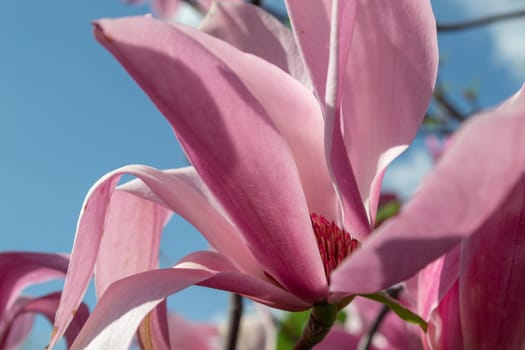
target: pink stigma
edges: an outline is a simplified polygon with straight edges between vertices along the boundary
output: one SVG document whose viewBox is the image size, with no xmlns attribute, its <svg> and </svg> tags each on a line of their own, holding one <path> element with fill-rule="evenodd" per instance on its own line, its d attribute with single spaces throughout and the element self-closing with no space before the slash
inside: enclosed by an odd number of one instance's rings
<svg viewBox="0 0 525 350">
<path fill-rule="evenodd" d="M 350 234 L 343 229 L 339 228 L 334 222 L 330 222 L 322 216 L 314 213 L 310 215 L 314 232 L 324 267 L 328 282 L 330 281 L 330 274 L 342 261 L 356 249 L 359 247 L 359 241 L 355 239 L 351 238 Z"/>
</svg>

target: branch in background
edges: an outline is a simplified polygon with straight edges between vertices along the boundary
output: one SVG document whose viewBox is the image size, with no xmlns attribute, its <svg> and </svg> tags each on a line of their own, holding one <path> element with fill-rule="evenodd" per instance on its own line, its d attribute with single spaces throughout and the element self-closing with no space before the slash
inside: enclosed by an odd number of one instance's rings
<svg viewBox="0 0 525 350">
<path fill-rule="evenodd" d="M 449 32 L 462 30 L 475 28 L 481 26 L 491 24 L 497 22 L 514 19 L 522 17 L 525 17 L 525 9 L 521 10 L 507 13 L 489 16 L 463 22 L 453 23 L 444 24 L 440 23 L 437 24 L 437 32 Z"/>
<path fill-rule="evenodd" d="M 357 350 L 369 350 L 371 347 L 373 339 L 383 321 L 390 310 L 387 305 L 383 305 L 379 313 L 366 336 L 362 338 L 358 345 Z"/>
<path fill-rule="evenodd" d="M 205 16 L 207 12 L 205 8 L 196 0 L 180 0 L 183 2 L 187 4 L 200 14 L 201 16 Z"/>
<path fill-rule="evenodd" d="M 243 309 L 243 305 L 242 296 L 232 293 L 230 299 L 230 307 L 229 314 L 228 331 L 227 336 L 224 348 L 226 350 L 235 350 L 236 348 L 237 342 L 240 326 Z"/>
<path fill-rule="evenodd" d="M 433 96 L 435 100 L 439 105 L 441 107 L 448 113 L 448 115 L 460 122 L 462 122 L 468 117 L 464 113 L 460 111 L 458 107 L 451 101 L 448 98 L 443 92 L 443 90 L 437 87 Z"/>
<path fill-rule="evenodd" d="M 389 306 L 383 305 L 379 313 L 366 336 L 362 338 L 358 345 L 357 350 L 369 350 L 372 344 L 373 339 L 375 335 L 379 329 L 386 316 L 390 310 Z M 386 291 L 388 295 L 396 299 L 399 295 L 402 289 L 400 286 L 395 288 L 391 288 Z"/>
<path fill-rule="evenodd" d="M 289 20 L 285 10 L 284 14 L 277 11 L 271 8 L 270 8 L 263 6 L 263 1 L 261 0 L 252 0 L 248 2 L 252 3 L 251 4 L 262 8 L 267 12 L 273 16 L 282 23 L 286 24 Z"/>
<path fill-rule="evenodd" d="M 287 23 L 288 21 L 288 16 L 277 11 L 273 9 L 265 7 L 262 5 L 263 1 L 261 0 L 250 0 L 252 1 L 248 1 L 253 5 L 263 8 L 265 11 L 269 13 L 277 19 L 282 23 Z M 207 13 L 206 9 L 201 6 L 197 0 L 180 0 L 183 2 L 187 4 L 197 11 L 200 15 L 204 17 Z"/>
</svg>

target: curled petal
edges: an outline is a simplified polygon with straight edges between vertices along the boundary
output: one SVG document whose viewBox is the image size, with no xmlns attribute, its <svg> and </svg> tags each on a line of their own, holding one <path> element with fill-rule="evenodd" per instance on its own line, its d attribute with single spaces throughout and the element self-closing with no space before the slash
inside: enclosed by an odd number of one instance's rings
<svg viewBox="0 0 525 350">
<path fill-rule="evenodd" d="M 98 251 L 95 273 L 95 287 L 97 295 L 102 295 L 105 289 L 113 282 L 124 277 L 153 268 L 158 268 L 158 255 L 162 230 L 171 216 L 171 211 L 156 203 L 123 191 L 115 191 L 111 197 L 108 213 L 105 219 L 104 235 Z"/>
<path fill-rule="evenodd" d="M 119 186 L 119 190 L 131 193 L 137 196 L 159 204 L 175 212 L 183 217 L 199 230 L 208 241 L 213 248 L 229 258 L 232 263 L 241 271 L 257 276 L 264 276 L 264 272 L 247 247 L 244 239 L 236 227 L 230 222 L 228 214 L 220 205 L 192 167 L 160 171 L 152 168 L 141 166 L 133 166 L 133 170 L 129 167 L 122 168 L 121 171 L 136 175 L 138 179 Z"/>
<path fill-rule="evenodd" d="M 269 296 L 273 300 L 280 300 L 279 295 L 272 296 L 273 291 L 280 291 L 286 303 L 295 298 L 291 295 L 284 297 L 287 293 L 274 285 L 273 289 L 260 288 L 263 284 L 259 283 L 253 284 L 250 276 L 246 275 L 249 279 L 235 278 L 236 271 L 231 264 L 217 253 L 209 252 L 199 252 L 187 257 L 173 268 L 148 271 L 119 280 L 109 287 L 102 297 L 72 346 L 71 350 L 90 349 L 127 349 L 139 324 L 146 314 L 168 296 L 192 285 L 197 284 L 214 287 L 223 277 L 225 281 L 220 283 L 228 286 L 236 292 L 248 292 L 258 300 Z M 300 306 L 301 301 L 295 299 Z"/>
<path fill-rule="evenodd" d="M 53 324 L 56 311 L 59 303 L 61 292 L 56 292 L 37 298 L 20 297 L 15 304 L 11 313 L 9 322 L 3 333 L 9 335 L 5 340 L 0 334 L 0 343 L 3 349 L 11 349 L 11 345 L 16 350 L 16 345 L 20 340 L 24 340 L 33 326 L 34 315 L 39 314 L 44 316 Z M 85 304 L 81 304 L 74 316 L 72 321 L 65 334 L 67 344 L 71 345 L 87 319 L 89 315 L 89 309 Z"/>
<path fill-rule="evenodd" d="M 184 180 L 188 177 L 165 174 L 161 171 L 143 166 L 127 166 L 107 174 L 96 183 L 88 193 L 79 220 L 71 260 L 69 272 L 66 278 L 63 295 L 55 324 L 56 330 L 49 345 L 53 346 L 58 338 L 62 335 L 71 318 L 71 314 L 80 303 L 92 274 L 106 227 L 112 231 L 122 218 L 116 214 L 106 215 L 113 210 L 119 210 L 123 208 L 111 208 L 111 202 L 114 189 L 120 177 L 124 173 L 136 176 L 141 179 L 148 189 L 158 198 L 156 203 L 161 204 L 185 217 L 199 229 L 204 225 L 203 233 L 215 248 L 226 252 L 235 264 L 243 266 L 255 275 L 264 275 L 259 266 L 236 231 L 231 229 L 231 225 L 217 213 L 191 183 Z M 140 208 L 153 210 L 143 215 L 156 218 L 149 230 L 158 231 L 166 219 L 166 212 L 157 207 L 155 203 L 148 204 L 137 197 L 127 208 L 135 209 Z M 107 276 L 101 276 L 102 280 L 99 287 L 104 289 L 114 276 L 109 271 Z M 155 252 L 147 252 L 146 262 L 152 261 Z M 136 258 L 128 273 L 140 266 L 136 265 L 141 259 Z M 114 231 L 110 237 L 117 233 L 126 234 L 121 231 Z M 211 215 L 205 216 L 200 209 Z M 113 204 L 119 204 L 117 199 Z M 140 221 L 141 217 L 133 219 Z M 119 219 L 112 222 L 107 220 Z M 149 247 L 154 248 L 155 244 Z"/>
<path fill-rule="evenodd" d="M 46 253 L 24 252 L 5 252 L 0 254 L 0 274 L 2 277 L 0 280 L 0 312 L 3 315 L 24 288 L 31 284 L 41 283 L 55 278 L 59 278 L 64 276 L 68 266 L 68 258 L 63 255 Z M 0 317 L 0 325 L 2 320 Z"/>
</svg>

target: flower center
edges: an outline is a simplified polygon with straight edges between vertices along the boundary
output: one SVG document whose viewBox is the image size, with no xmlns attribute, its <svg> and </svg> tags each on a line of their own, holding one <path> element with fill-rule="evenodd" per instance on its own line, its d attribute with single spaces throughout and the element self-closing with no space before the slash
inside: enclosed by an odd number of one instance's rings
<svg viewBox="0 0 525 350">
<path fill-rule="evenodd" d="M 356 249 L 358 248 L 360 244 L 358 240 L 352 238 L 348 232 L 338 227 L 334 222 L 330 222 L 323 216 L 313 213 L 310 216 L 314 232 L 324 267 L 325 272 L 328 282 L 330 282 L 330 274 L 342 261 Z"/>
</svg>

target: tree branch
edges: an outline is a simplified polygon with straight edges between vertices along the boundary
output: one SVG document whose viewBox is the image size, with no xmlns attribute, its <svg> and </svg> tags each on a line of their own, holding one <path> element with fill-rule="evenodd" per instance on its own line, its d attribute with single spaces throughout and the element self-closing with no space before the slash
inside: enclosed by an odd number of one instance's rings
<svg viewBox="0 0 525 350">
<path fill-rule="evenodd" d="M 435 100 L 448 114 L 450 116 L 462 123 L 467 117 L 464 113 L 462 113 L 456 105 L 451 101 L 448 98 L 441 89 L 437 88 L 435 91 L 433 96 Z"/>
<path fill-rule="evenodd" d="M 379 329 L 386 316 L 390 310 L 389 306 L 383 305 L 379 313 L 366 336 L 362 338 L 358 345 L 357 350 L 369 350 L 372 344 L 373 339 L 375 335 Z M 397 299 L 402 289 L 401 287 L 394 287 L 386 290 L 387 294 L 396 299 Z"/>
<path fill-rule="evenodd" d="M 232 293 L 230 299 L 229 321 L 228 324 L 228 331 L 224 348 L 226 350 L 236 350 L 237 342 L 240 326 L 243 309 L 243 305 L 242 296 Z"/>
<path fill-rule="evenodd" d="M 483 17 L 476 19 L 462 22 L 454 23 L 438 23 L 436 27 L 438 32 L 449 32 L 462 30 L 475 28 L 481 26 L 503 21 L 514 19 L 522 17 L 525 17 L 525 9 L 516 11 L 500 14 Z"/>
</svg>

